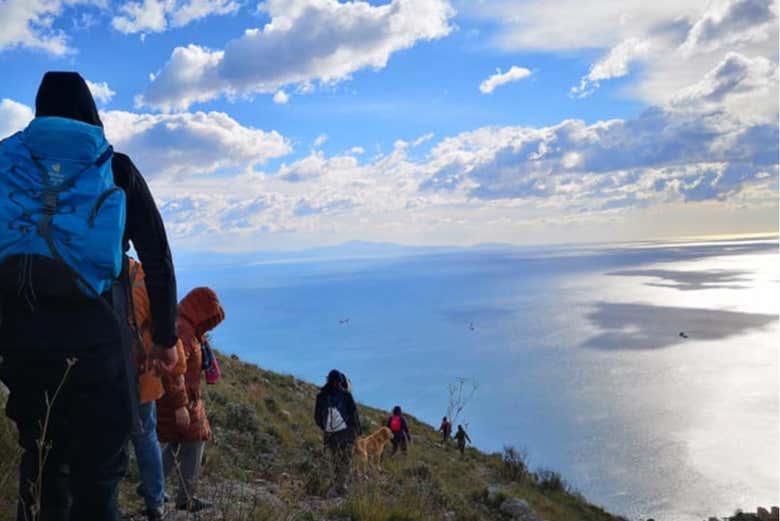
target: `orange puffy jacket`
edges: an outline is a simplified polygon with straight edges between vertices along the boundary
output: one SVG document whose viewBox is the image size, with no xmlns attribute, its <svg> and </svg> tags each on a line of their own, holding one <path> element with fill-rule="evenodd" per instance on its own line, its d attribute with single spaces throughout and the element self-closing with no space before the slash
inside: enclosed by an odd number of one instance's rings
<svg viewBox="0 0 780 521">
<path fill-rule="evenodd" d="M 137 338 L 133 348 L 140 390 L 140 403 L 145 404 L 156 400 L 163 396 L 165 390 L 160 377 L 154 372 L 149 355 L 153 346 L 152 333 L 152 324 L 149 300 L 145 284 L 145 275 L 141 264 L 134 259 L 130 259 L 129 264 L 130 281 L 132 292 L 132 317 L 128 317 L 131 325 L 137 332 Z M 179 339 L 176 346 L 179 357 L 179 361 L 173 371 L 174 375 L 178 374 L 182 380 L 181 384 L 183 387 L 183 374 L 186 367 L 184 357 L 183 345 Z"/>
<path fill-rule="evenodd" d="M 158 423 L 157 428 L 159 441 L 163 443 L 176 443 L 188 441 L 205 441 L 210 439 L 211 431 L 201 393 L 202 352 L 201 345 L 204 335 L 224 320 L 225 314 L 216 294 L 210 288 L 200 287 L 189 292 L 179 304 L 176 328 L 184 348 L 184 357 L 186 361 L 186 370 L 183 389 L 171 387 L 172 377 L 162 377 L 166 392 L 157 402 Z M 187 429 L 179 429 L 175 422 L 175 411 L 183 405 L 187 405 L 191 423 Z"/>
</svg>

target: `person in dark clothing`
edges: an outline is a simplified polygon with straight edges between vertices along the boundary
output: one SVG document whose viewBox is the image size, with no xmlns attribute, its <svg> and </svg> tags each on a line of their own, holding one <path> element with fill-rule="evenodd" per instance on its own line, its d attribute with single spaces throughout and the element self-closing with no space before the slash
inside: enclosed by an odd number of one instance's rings
<svg viewBox="0 0 780 521">
<path fill-rule="evenodd" d="M 117 497 L 118 483 L 125 473 L 127 462 L 126 448 L 129 435 L 137 422 L 133 404 L 138 402 L 126 347 L 129 333 L 126 321 L 119 318 L 128 316 L 128 288 L 126 280 L 95 299 L 72 300 L 45 293 L 39 285 L 33 302 L 0 282 L 0 378 L 10 390 L 6 410 L 7 416 L 16 423 L 22 454 L 19 473 L 20 500 L 17 515 L 19 521 L 36 518 L 40 521 L 114 521 L 118 519 Z M 114 153 L 112 165 L 115 184 L 124 191 L 126 200 L 124 251 L 132 244 L 144 266 L 154 328 L 151 358 L 164 370 L 176 363 L 176 287 L 174 270 L 164 225 L 144 179 L 126 155 Z M 83 78 L 75 72 L 48 72 L 44 76 L 36 98 L 36 117 L 56 117 L 73 119 L 94 126 L 102 126 L 94 101 Z M 29 269 L 37 280 L 48 280 L 47 275 L 62 269 L 58 262 L 44 256 L 32 256 Z M 46 459 L 43 469 L 38 468 L 38 443 L 47 413 L 48 421 L 45 433 Z M 42 482 L 41 490 L 34 490 L 39 474 Z M 36 496 L 41 497 L 41 505 L 35 505 Z M 53 401 L 49 411 L 46 402 Z"/>
<path fill-rule="evenodd" d="M 470 438 L 462 426 L 463 425 L 458 425 L 458 429 L 454 437 L 457 443 L 457 447 L 461 454 L 461 456 L 465 456 L 465 449 L 467 440 L 471 444 L 471 440 Z"/>
<path fill-rule="evenodd" d="M 392 449 L 391 456 L 397 454 L 395 453 L 400 449 L 403 455 L 407 454 L 407 448 L 408 442 L 411 442 L 411 436 L 409 431 L 407 422 L 403 414 L 400 406 L 395 406 L 393 410 L 393 414 L 389 417 L 386 425 L 391 431 L 393 435 L 392 441 Z"/>
<path fill-rule="evenodd" d="M 361 430 L 360 420 L 357 408 L 351 393 L 345 387 L 346 377 L 340 372 L 334 369 L 328 375 L 326 383 L 317 395 L 314 416 L 315 423 L 323 431 L 325 447 L 333 459 L 334 465 L 334 487 L 333 492 L 337 495 L 343 495 L 346 491 L 346 483 L 349 473 L 354 446 L 357 437 Z"/>
<path fill-rule="evenodd" d="M 445 444 L 448 442 L 451 436 L 451 432 L 452 426 L 447 417 L 445 416 L 442 420 L 439 430 L 442 434 L 442 443 Z"/>
</svg>

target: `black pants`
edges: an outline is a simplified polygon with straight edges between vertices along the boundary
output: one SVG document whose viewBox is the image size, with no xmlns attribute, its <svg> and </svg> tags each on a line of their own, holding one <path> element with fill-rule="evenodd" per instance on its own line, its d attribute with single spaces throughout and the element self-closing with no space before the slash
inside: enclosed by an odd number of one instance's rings
<svg viewBox="0 0 780 521">
<path fill-rule="evenodd" d="M 460 452 L 462 456 L 466 454 L 465 453 L 466 444 L 465 440 L 458 440 L 457 445 L 458 449 Z"/>
<path fill-rule="evenodd" d="M 349 476 L 354 448 L 354 436 L 344 435 L 337 433 L 325 439 L 325 445 L 332 459 L 334 472 L 334 485 L 336 492 L 341 493 L 345 491 L 347 480 Z"/>
<path fill-rule="evenodd" d="M 100 349 L 89 356 L 82 356 L 71 369 L 50 410 L 46 430 L 46 457 L 43 465 L 39 521 L 115 521 L 119 519 L 117 500 L 118 485 L 127 468 L 126 448 L 131 426 L 130 402 L 124 360 L 121 347 Z M 40 358 L 30 355 L 6 354 L 0 368 L 0 377 L 10 390 L 6 411 L 8 417 L 16 422 L 22 454 L 19 472 L 19 494 L 18 521 L 33 519 L 30 510 L 36 499 L 36 484 L 39 473 L 39 451 L 38 444 L 47 415 L 46 394 L 52 400 L 66 369 L 65 358 Z"/>
<path fill-rule="evenodd" d="M 407 441 L 406 437 L 402 435 L 403 436 L 394 436 L 392 440 L 392 447 L 391 456 L 396 454 L 400 447 L 400 449 L 402 454 L 407 454 Z"/>
</svg>

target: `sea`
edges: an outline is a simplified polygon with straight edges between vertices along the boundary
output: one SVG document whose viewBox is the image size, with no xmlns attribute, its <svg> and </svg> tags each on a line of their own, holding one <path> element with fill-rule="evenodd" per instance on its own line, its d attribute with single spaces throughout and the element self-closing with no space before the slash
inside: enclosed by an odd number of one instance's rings
<svg viewBox="0 0 780 521">
<path fill-rule="evenodd" d="M 332 367 L 348 374 L 358 401 L 387 410 L 395 405 L 436 426 L 447 412 L 450 385 L 464 381 L 467 401 L 458 419 L 479 449 L 497 452 L 508 446 L 526 450 L 531 468 L 554 469 L 592 502 L 631 519 L 694 521 L 780 503 L 780 415 L 778 375 L 780 284 L 777 235 L 759 238 L 541 247 L 493 245 L 469 248 L 354 248 L 310 255 L 194 256 L 178 270 L 180 292 L 205 284 L 217 290 L 228 318 L 212 335 L 220 350 L 269 369 L 321 384 Z"/>
</svg>

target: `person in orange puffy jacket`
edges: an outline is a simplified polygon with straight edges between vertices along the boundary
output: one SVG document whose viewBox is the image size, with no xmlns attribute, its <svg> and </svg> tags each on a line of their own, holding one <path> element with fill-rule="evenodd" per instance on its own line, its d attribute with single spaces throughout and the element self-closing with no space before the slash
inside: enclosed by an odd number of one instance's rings
<svg viewBox="0 0 780 521">
<path fill-rule="evenodd" d="M 176 509 L 197 512 L 212 506 L 205 501 L 196 497 L 197 485 L 205 443 L 212 437 L 201 393 L 202 347 L 206 333 L 212 330 L 224 320 L 225 314 L 214 291 L 205 287 L 198 287 L 189 292 L 179 304 L 177 320 L 177 333 L 183 344 L 187 370 L 182 378 L 164 374 L 162 379 L 166 394 L 157 401 L 158 415 L 157 431 L 160 442 L 165 444 L 163 451 L 163 466 L 166 477 L 176 466 L 179 477 L 179 485 L 176 496 Z M 185 410 L 188 417 L 187 427 L 183 427 L 179 417 L 185 415 Z"/>
<path fill-rule="evenodd" d="M 160 377 L 161 369 L 151 355 L 154 344 L 152 333 L 153 327 L 149 299 L 145 283 L 145 275 L 141 264 L 133 259 L 129 259 L 129 273 L 131 293 L 130 322 L 131 330 L 135 331 L 136 335 L 133 351 L 139 383 L 141 428 L 130 435 L 138 464 L 141 481 L 138 491 L 145 501 L 147 517 L 149 521 L 157 521 L 164 519 L 164 478 L 161 449 L 157 438 L 156 427 L 156 401 L 164 395 L 165 391 Z M 186 362 L 182 344 L 179 339 L 176 346 L 179 358 L 171 373 L 172 377 L 182 377 L 186 369 Z M 186 427 L 190 419 L 185 415 L 180 414 L 177 418 L 181 427 Z"/>
</svg>

